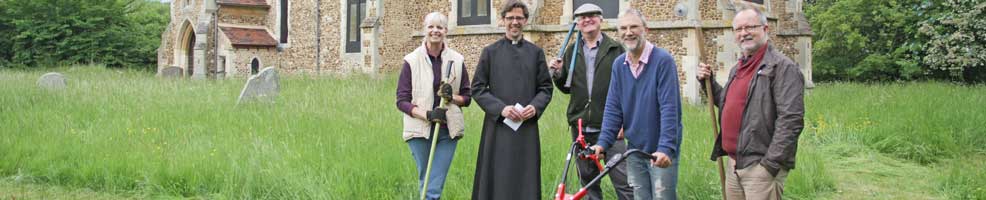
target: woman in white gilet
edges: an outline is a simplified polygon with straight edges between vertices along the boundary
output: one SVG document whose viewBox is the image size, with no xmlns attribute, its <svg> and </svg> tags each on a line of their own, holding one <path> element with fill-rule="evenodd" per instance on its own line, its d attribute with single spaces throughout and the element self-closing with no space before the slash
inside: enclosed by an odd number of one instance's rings
<svg viewBox="0 0 986 200">
<path fill-rule="evenodd" d="M 429 199 L 439 199 L 456 147 L 457 140 L 462 137 L 465 128 L 461 108 L 470 104 L 470 87 L 467 73 L 463 68 L 463 56 L 446 45 L 447 19 L 442 13 L 434 12 L 427 15 L 424 20 L 424 40 L 422 45 L 404 57 L 404 63 L 399 77 L 397 91 L 397 107 L 403 114 L 403 138 L 408 144 L 418 170 L 419 190 L 424 183 L 432 141 L 432 134 L 435 128 L 439 128 L 432 164 L 425 197 Z"/>
</svg>

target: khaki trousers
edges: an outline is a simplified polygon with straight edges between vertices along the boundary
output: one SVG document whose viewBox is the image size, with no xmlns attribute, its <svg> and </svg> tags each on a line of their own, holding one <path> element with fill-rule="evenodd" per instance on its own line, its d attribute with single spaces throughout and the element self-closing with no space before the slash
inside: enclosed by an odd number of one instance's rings
<svg viewBox="0 0 986 200">
<path fill-rule="evenodd" d="M 725 179 L 726 193 L 725 195 L 727 200 L 777 200 L 781 199 L 785 181 L 788 171 L 783 169 L 779 171 L 776 177 L 772 176 L 764 167 L 759 164 L 752 165 L 743 169 L 736 169 L 736 161 L 726 155 L 727 165 L 725 171 L 726 181 Z"/>
</svg>

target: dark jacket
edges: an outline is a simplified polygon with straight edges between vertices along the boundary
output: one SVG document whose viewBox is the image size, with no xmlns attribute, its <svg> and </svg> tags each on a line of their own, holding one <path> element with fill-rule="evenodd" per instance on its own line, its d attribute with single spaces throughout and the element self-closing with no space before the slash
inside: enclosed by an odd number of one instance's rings
<svg viewBox="0 0 986 200">
<path fill-rule="evenodd" d="M 612 64 L 616 58 L 623 54 L 624 50 L 619 43 L 603 33 L 596 57 L 592 97 L 589 97 L 588 88 L 586 78 L 586 68 L 583 49 L 580 48 L 577 55 L 572 80 L 571 87 L 564 87 L 568 74 L 568 70 L 572 57 L 571 53 L 575 47 L 574 44 L 567 47 L 565 55 L 563 58 L 563 65 L 558 77 L 552 77 L 555 85 L 562 93 L 570 94 L 570 101 L 567 110 L 568 121 L 570 125 L 575 126 L 578 118 L 583 118 L 583 126 L 600 128 L 602 123 L 602 118 L 611 76 Z"/>
<path fill-rule="evenodd" d="M 745 168 L 758 163 L 767 169 L 771 174 L 775 175 L 782 169 L 787 170 L 794 169 L 798 138 L 803 128 L 804 105 L 803 101 L 804 79 L 799 66 L 783 54 L 776 50 L 772 45 L 768 45 L 768 49 L 751 82 L 749 88 L 746 107 L 743 114 L 737 147 L 737 169 Z M 713 80 L 713 93 L 720 110 L 727 92 Z M 716 140 L 712 153 L 712 161 L 727 154 L 722 148 L 722 139 L 720 135 Z M 735 77 L 737 66 L 731 70 L 726 86 L 727 89 Z M 720 122 L 722 116 L 720 111 Z"/>
</svg>

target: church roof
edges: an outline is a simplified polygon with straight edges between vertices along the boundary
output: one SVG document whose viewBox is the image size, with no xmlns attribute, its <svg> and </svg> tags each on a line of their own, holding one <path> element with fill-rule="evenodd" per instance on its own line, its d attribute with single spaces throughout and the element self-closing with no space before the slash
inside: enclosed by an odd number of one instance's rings
<svg viewBox="0 0 986 200">
<path fill-rule="evenodd" d="M 228 27 L 220 26 L 220 28 L 227 37 L 234 48 L 264 47 L 273 47 L 277 46 L 277 42 L 266 29 L 258 28 L 250 28 Z"/>
<path fill-rule="evenodd" d="M 260 7 L 269 8 L 270 6 L 271 5 L 267 4 L 265 0 L 218 0 L 216 4 L 222 5 L 237 6 L 256 7 Z"/>
</svg>

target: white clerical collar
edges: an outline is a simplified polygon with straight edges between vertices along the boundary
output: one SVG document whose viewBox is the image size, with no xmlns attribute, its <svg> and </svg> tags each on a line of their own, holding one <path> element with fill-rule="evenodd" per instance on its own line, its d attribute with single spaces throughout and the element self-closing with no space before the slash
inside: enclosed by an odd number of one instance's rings
<svg viewBox="0 0 986 200">
<path fill-rule="evenodd" d="M 518 45 L 523 39 L 523 34 L 521 34 L 516 40 L 512 40 L 509 38 L 506 39 L 511 40 L 511 44 L 514 45 Z"/>
</svg>

